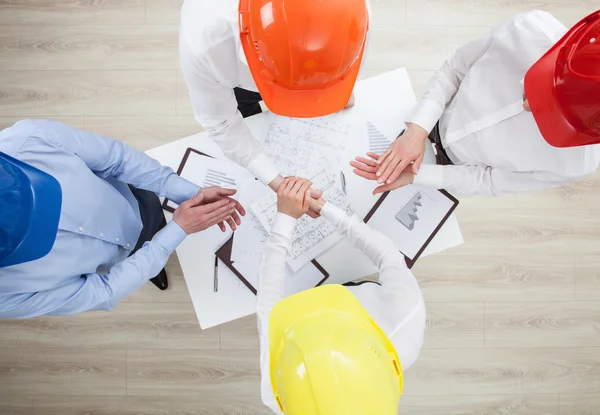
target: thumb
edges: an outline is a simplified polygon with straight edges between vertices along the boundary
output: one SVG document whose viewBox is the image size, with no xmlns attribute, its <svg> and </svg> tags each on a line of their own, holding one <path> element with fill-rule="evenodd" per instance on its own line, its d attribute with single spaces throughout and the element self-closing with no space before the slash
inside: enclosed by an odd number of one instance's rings
<svg viewBox="0 0 600 415">
<path fill-rule="evenodd" d="M 373 195 L 379 194 L 382 193 L 393 190 L 397 187 L 394 187 L 394 183 L 390 183 L 392 184 L 387 184 L 379 186 L 373 191 Z"/>
<path fill-rule="evenodd" d="M 305 212 L 309 210 L 311 199 L 311 193 L 310 189 L 305 192 L 303 207 L 303 212 Z"/>
<path fill-rule="evenodd" d="M 237 191 L 236 189 L 230 189 L 222 188 L 223 187 L 219 188 L 219 195 L 224 196 L 230 196 L 234 195 Z"/>
<path fill-rule="evenodd" d="M 424 157 L 424 155 L 421 155 L 415 160 L 412 167 L 413 173 L 413 174 L 417 175 Z"/>
<path fill-rule="evenodd" d="M 204 200 L 205 196 L 203 193 L 200 192 L 196 194 L 191 200 L 193 206 L 199 205 Z"/>
</svg>

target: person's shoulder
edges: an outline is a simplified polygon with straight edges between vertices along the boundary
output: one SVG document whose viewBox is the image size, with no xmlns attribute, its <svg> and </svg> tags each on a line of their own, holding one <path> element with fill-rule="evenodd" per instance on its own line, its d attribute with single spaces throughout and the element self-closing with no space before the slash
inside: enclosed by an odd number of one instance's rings
<svg viewBox="0 0 600 415">
<path fill-rule="evenodd" d="M 568 30 L 560 21 L 549 12 L 538 10 L 534 10 L 518 14 L 509 21 L 506 26 L 507 29 L 519 33 L 528 38 L 537 37 L 550 40 L 553 43 L 559 40 Z"/>
<path fill-rule="evenodd" d="M 194 54 L 201 54 L 226 40 L 235 36 L 237 28 L 237 14 L 238 0 L 221 0 L 217 2 L 210 0 L 185 0 L 182 6 L 181 13 L 181 31 L 180 36 L 184 36 L 187 43 Z"/>
</svg>

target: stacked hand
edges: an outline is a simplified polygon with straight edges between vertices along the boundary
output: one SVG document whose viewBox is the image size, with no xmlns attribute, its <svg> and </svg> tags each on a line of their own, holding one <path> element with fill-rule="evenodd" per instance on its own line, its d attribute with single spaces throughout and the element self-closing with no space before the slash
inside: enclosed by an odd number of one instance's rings
<svg viewBox="0 0 600 415">
<path fill-rule="evenodd" d="M 298 219 L 309 211 L 311 200 L 312 201 L 310 187 L 313 184 L 309 180 L 296 177 L 286 177 L 279 185 L 277 193 L 277 208 L 278 212 L 286 214 L 296 219 Z"/>
<path fill-rule="evenodd" d="M 371 159 L 360 157 L 356 157 L 356 161 L 352 161 L 350 164 L 354 169 L 354 173 L 369 180 L 378 180 L 377 172 L 380 167 L 379 162 L 382 156 L 379 156 L 374 153 L 367 153 L 367 156 L 371 158 Z M 414 174 L 412 169 L 408 168 L 400 173 L 396 179 L 390 182 L 388 178 L 388 183 L 378 186 L 373 192 L 373 194 L 383 193 L 384 192 L 394 190 L 412 183 L 414 179 Z"/>
<path fill-rule="evenodd" d="M 279 196 L 279 192 L 284 181 L 288 179 L 299 179 L 301 178 L 292 177 L 284 178 L 280 175 L 274 179 L 269 185 Z M 310 197 L 315 200 L 322 198 L 322 191 L 317 189 L 310 188 Z M 309 206 L 309 211 L 305 213 L 314 218 L 319 218 L 319 212 L 312 209 L 312 206 Z M 306 179 L 301 179 L 304 180 Z"/>
<path fill-rule="evenodd" d="M 188 235 L 202 231 L 216 224 L 218 224 L 222 232 L 226 231 L 225 221 L 232 230 L 236 230 L 237 226 L 241 224 L 241 220 L 240 215 L 244 216 L 246 212 L 242 205 L 238 202 L 230 197 L 236 193 L 236 190 L 229 189 L 225 189 L 215 186 L 204 188 L 194 197 L 184 202 L 176 209 L 173 219 Z"/>
</svg>

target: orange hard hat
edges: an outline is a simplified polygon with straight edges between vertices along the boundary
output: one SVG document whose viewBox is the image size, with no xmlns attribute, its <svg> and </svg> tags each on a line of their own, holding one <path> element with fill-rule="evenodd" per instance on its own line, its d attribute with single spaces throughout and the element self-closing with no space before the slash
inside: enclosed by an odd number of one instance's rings
<svg viewBox="0 0 600 415">
<path fill-rule="evenodd" d="M 267 107 L 276 114 L 293 117 L 316 117 L 334 113 L 344 108 L 350 98 L 359 70 L 366 42 L 368 27 L 368 12 L 365 0 L 239 0 L 239 23 L 241 44 L 250 70 L 259 91 Z"/>
<path fill-rule="evenodd" d="M 577 23 L 574 27 L 528 70 L 524 84 L 526 96 L 541 134 L 548 143 L 556 147 L 569 147 L 596 144 L 600 144 L 600 9 Z"/>
</svg>

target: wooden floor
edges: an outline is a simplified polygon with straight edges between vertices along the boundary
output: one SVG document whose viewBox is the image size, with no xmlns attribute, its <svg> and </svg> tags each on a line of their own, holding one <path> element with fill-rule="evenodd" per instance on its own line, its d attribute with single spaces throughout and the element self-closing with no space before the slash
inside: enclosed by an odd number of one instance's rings
<svg viewBox="0 0 600 415">
<path fill-rule="evenodd" d="M 600 174 L 585 181 L 557 190 L 526 196 L 508 196 L 499 200 L 463 199 L 458 212 L 466 243 L 459 248 L 420 261 L 415 270 L 429 307 L 426 344 L 417 363 L 406 373 L 402 415 L 596 415 L 600 413 Z M 259 397 L 258 343 L 254 318 L 248 318 L 206 331 L 200 330 L 175 256 L 168 265 L 173 287 L 163 293 L 148 284 L 109 313 L 91 313 L 73 317 L 0 322 L 0 415 L 89 415 L 268 414 Z M 143 150 L 195 133 L 201 128 L 194 121 L 177 60 L 178 0 L 0 0 L 0 127 L 5 127 L 24 117 L 50 117 L 90 131 L 119 138 Z M 373 0 L 373 42 L 364 75 L 369 76 L 401 66 L 408 67 L 416 92 L 421 93 L 430 77 L 450 51 L 518 12 L 536 7 L 551 11 L 568 26 L 600 6 L 600 0 Z"/>
</svg>

